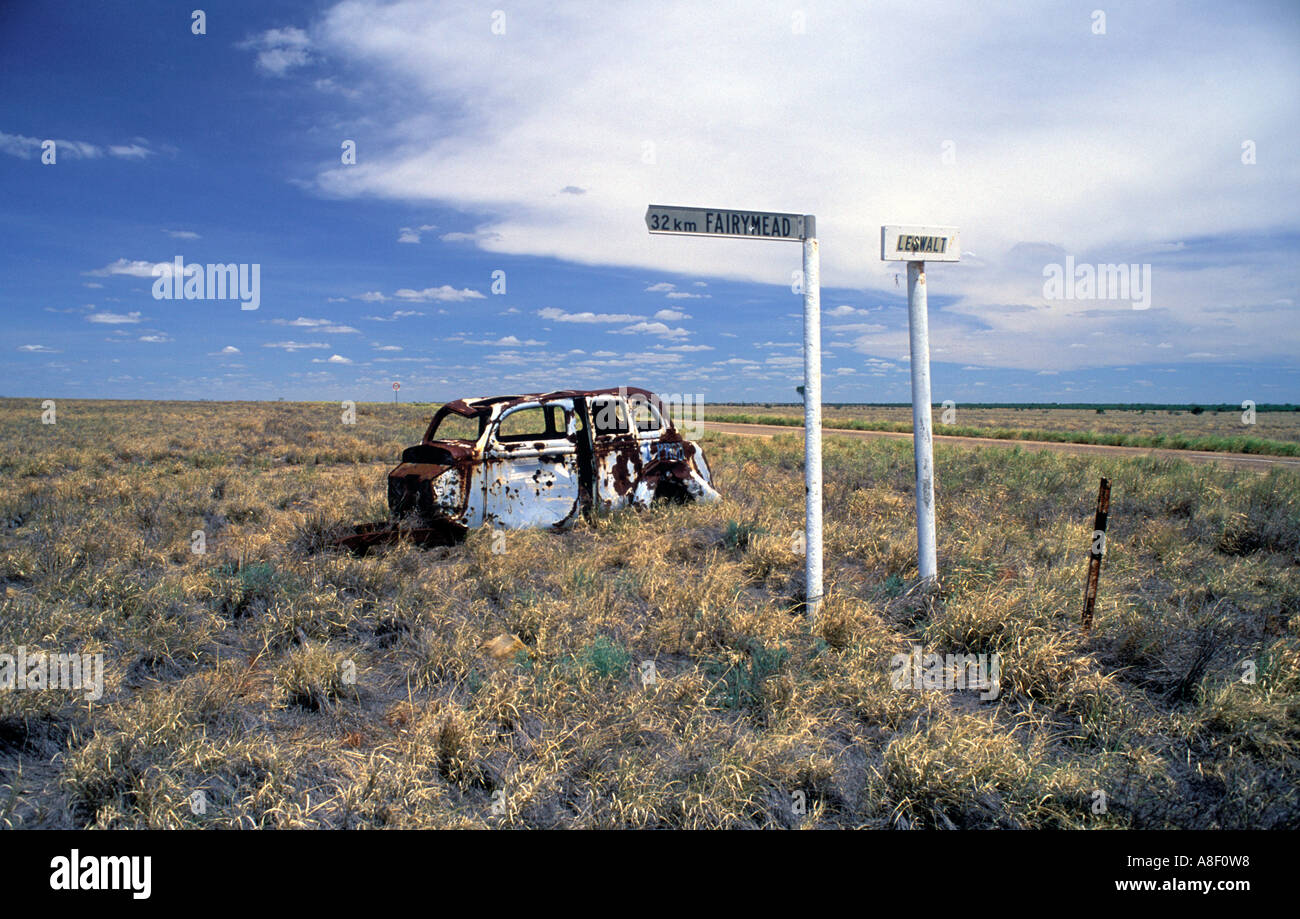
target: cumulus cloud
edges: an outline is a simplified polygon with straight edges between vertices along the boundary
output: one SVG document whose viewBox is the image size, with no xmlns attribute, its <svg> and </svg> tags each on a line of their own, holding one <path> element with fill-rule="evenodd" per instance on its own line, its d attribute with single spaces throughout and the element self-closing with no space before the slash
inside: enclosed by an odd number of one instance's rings
<svg viewBox="0 0 1300 919">
<path fill-rule="evenodd" d="M 392 322 L 404 318 L 416 316 L 424 316 L 423 312 L 412 310 L 395 310 L 387 316 L 381 316 L 373 315 L 362 317 L 367 320 L 383 322 Z"/>
<path fill-rule="evenodd" d="M 461 343 L 471 345 L 502 346 L 514 347 L 527 346 L 529 347 L 546 345 L 546 341 L 540 341 L 531 339 L 521 340 L 517 337 L 513 335 L 509 335 L 493 340 L 481 340 L 477 341 L 467 340 L 463 340 Z"/>
<path fill-rule="evenodd" d="M 627 314 L 596 313 L 591 311 L 573 312 L 567 312 L 559 308 L 549 307 L 537 311 L 537 315 L 544 319 L 557 322 L 574 323 L 626 323 L 644 319 L 644 316 Z"/>
<path fill-rule="evenodd" d="M 692 318 L 687 314 L 677 310 L 668 309 L 664 309 L 656 312 L 652 318 L 669 322 Z"/>
<path fill-rule="evenodd" d="M 141 322 L 143 317 L 140 312 L 136 311 L 123 314 L 106 311 L 101 311 L 87 315 L 85 320 L 93 323 L 114 325 L 119 324 L 135 324 Z"/>
<path fill-rule="evenodd" d="M 290 341 L 270 342 L 266 342 L 262 346 L 268 348 L 273 348 L 282 349 L 291 352 L 308 349 L 325 349 L 329 347 L 328 343 L 315 342 L 307 343 L 288 340 Z"/>
<path fill-rule="evenodd" d="M 419 244 L 423 233 L 432 231 L 438 228 L 434 225 L 422 225 L 414 228 L 410 227 L 401 227 L 398 240 L 399 243 Z"/>
<path fill-rule="evenodd" d="M 359 333 L 358 329 L 345 325 L 338 324 L 331 320 L 320 318 L 300 317 L 292 320 L 278 319 L 271 320 L 272 324 L 299 328 L 312 333 L 327 333 L 344 334 Z"/>
<path fill-rule="evenodd" d="M 484 299 L 485 295 L 477 290 L 466 288 L 457 289 L 449 285 L 444 285 L 417 290 L 406 288 L 395 291 L 394 296 L 399 299 L 413 301 L 431 301 L 458 302 L 473 299 Z"/>
<path fill-rule="evenodd" d="M 688 337 L 690 333 L 685 328 L 671 328 L 662 322 L 647 322 L 641 321 L 617 330 L 610 330 L 610 334 L 646 334 L 671 339 L 678 339 Z"/>
<path fill-rule="evenodd" d="M 153 272 L 156 265 L 160 266 L 170 272 L 172 265 L 168 262 L 156 263 L 143 260 L 128 260 L 124 258 L 120 258 L 104 267 L 87 272 L 88 275 L 101 277 L 112 276 L 125 276 L 143 278 L 151 278 L 155 277 Z"/>
<path fill-rule="evenodd" d="M 800 260 L 797 245 L 648 236 L 641 217 L 648 201 L 742 206 L 817 213 L 824 286 L 894 291 L 899 266 L 879 261 L 879 227 L 883 222 L 959 224 L 967 258 L 931 274 L 932 335 L 951 335 L 948 360 L 1018 366 L 1055 360 L 1089 323 L 1116 341 L 1142 327 L 1126 317 L 1043 303 L 1039 263 L 1001 257 L 1029 238 L 1107 262 L 1169 260 L 1155 282 L 1178 313 L 1146 313 L 1147 333 L 1122 346 L 1129 361 L 1166 340 L 1178 347 L 1207 328 L 1233 344 L 1214 353 L 1288 356 L 1300 351 L 1300 325 L 1279 314 L 1231 329 L 1210 323 L 1205 310 L 1226 302 L 1264 305 L 1290 295 L 1295 281 L 1274 257 L 1247 297 L 1231 283 L 1251 273 L 1250 246 L 1235 246 L 1221 269 L 1200 272 L 1193 238 L 1295 229 L 1300 161 L 1263 155 L 1297 148 L 1294 28 L 1277 28 L 1264 16 L 1154 2 L 1126 11 L 1123 32 L 1092 36 L 1086 11 L 1028 17 L 1014 4 L 991 4 L 977 17 L 954 17 L 936 0 L 884 5 L 827 0 L 808 10 L 805 33 L 792 36 L 785 15 L 737 16 L 731 8 L 670 0 L 656 9 L 652 31 L 636 6 L 610 8 L 594 19 L 585 3 L 548 4 L 543 26 L 512 32 L 509 56 L 473 9 L 353 0 L 334 6 L 312 25 L 313 40 L 344 64 L 368 67 L 378 84 L 401 88 L 374 154 L 357 166 L 324 168 L 315 183 L 324 194 L 446 204 L 480 220 L 474 231 L 442 236 L 490 251 L 787 285 Z M 905 329 L 863 330 L 853 346 L 889 358 L 906 352 Z M 860 87 L 898 87 L 900 73 L 933 76 L 872 97 L 866 117 Z M 1239 146 L 1247 136 L 1259 146 L 1259 166 L 1242 165 Z M 1110 352 L 1073 349 L 1080 360 L 1109 362 Z M 555 194 L 579 178 L 586 195 Z M 926 22 L 924 43 L 913 40 L 917 21 Z M 1240 78 L 1240 60 L 1251 60 L 1250 80 Z M 664 281 L 657 294 L 687 293 Z M 727 35 L 728 53 L 717 53 L 717 35 Z M 427 112 L 454 110 L 455 123 Z"/>
<path fill-rule="evenodd" d="M 293 69 L 304 65 L 310 60 L 309 49 L 312 43 L 306 32 L 299 28 L 290 27 L 286 28 L 272 28 L 237 45 L 241 49 L 257 51 L 256 65 L 263 72 L 276 76 L 283 76 Z"/>
</svg>

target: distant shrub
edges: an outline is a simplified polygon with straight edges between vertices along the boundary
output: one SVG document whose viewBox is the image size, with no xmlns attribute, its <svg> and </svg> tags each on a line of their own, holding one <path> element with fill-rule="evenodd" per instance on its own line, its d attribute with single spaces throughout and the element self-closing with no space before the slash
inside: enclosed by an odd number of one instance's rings
<svg viewBox="0 0 1300 919">
<path fill-rule="evenodd" d="M 747 660 L 736 664 L 724 665 L 715 663 L 711 669 L 721 678 L 715 690 L 718 700 L 724 707 L 732 709 L 753 709 L 761 706 L 763 699 L 763 685 L 767 679 L 777 674 L 790 657 L 790 651 L 783 644 L 769 649 L 761 641 L 755 640 L 750 643 Z"/>
<path fill-rule="evenodd" d="M 587 671 L 602 679 L 615 679 L 629 674 L 632 662 L 630 654 L 626 648 L 603 636 L 599 636 L 584 647 L 572 659 L 574 664 L 579 668 Z"/>
<path fill-rule="evenodd" d="M 291 652 L 286 662 L 278 668 L 276 675 L 278 685 L 287 703 L 313 711 L 326 709 L 339 700 L 357 696 L 351 680 L 346 676 L 348 663 L 342 654 L 320 645 L 305 645 Z"/>
<path fill-rule="evenodd" d="M 237 618 L 252 612 L 255 608 L 264 607 L 275 597 L 280 585 L 280 579 L 273 565 L 267 561 L 254 563 L 234 562 L 217 566 L 213 571 L 220 612 Z"/>
<path fill-rule="evenodd" d="M 757 536 L 762 535 L 765 531 L 755 523 L 740 522 L 732 520 L 728 522 L 723 541 L 727 548 L 738 548 L 743 549 L 748 548 Z"/>
</svg>

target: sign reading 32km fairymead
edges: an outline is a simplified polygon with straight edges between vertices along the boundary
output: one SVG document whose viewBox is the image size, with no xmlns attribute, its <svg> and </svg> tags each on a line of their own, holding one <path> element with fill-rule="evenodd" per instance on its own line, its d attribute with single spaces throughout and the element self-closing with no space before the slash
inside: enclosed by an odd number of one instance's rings
<svg viewBox="0 0 1300 919">
<path fill-rule="evenodd" d="M 807 238 L 804 215 L 795 214 L 652 205 L 647 208 L 645 221 L 650 233 L 786 240 L 802 240 Z"/>
<path fill-rule="evenodd" d="M 823 597 L 820 311 L 820 262 L 815 215 L 810 215 L 709 208 L 652 205 L 647 208 L 645 223 L 651 234 L 662 234 L 801 241 L 803 251 L 803 269 L 800 277 L 804 302 L 804 356 L 805 502 L 806 514 L 804 540 L 805 570 L 805 607 L 810 618 L 815 619 Z"/>
</svg>

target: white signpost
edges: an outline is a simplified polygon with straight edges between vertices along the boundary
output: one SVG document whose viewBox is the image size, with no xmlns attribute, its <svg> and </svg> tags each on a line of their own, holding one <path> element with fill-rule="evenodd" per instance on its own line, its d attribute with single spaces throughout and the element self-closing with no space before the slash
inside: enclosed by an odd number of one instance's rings
<svg viewBox="0 0 1300 919">
<path fill-rule="evenodd" d="M 823 595 L 822 533 L 821 403 L 819 252 L 814 216 L 754 211 L 650 205 L 644 218 L 651 234 L 703 236 L 801 241 L 803 245 L 805 449 L 806 517 L 805 534 L 806 609 L 810 618 L 815 617 Z"/>
<path fill-rule="evenodd" d="M 932 431 L 927 302 L 925 268 L 925 261 L 957 262 L 960 257 L 960 241 L 957 227 L 881 226 L 881 260 L 907 261 L 911 378 L 913 411 L 919 575 L 923 581 L 933 581 L 937 576 L 932 439 Z"/>
</svg>

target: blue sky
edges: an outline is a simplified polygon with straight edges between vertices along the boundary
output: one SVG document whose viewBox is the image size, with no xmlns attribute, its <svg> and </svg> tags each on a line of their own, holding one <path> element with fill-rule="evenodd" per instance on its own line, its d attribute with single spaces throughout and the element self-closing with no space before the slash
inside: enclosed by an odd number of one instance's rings
<svg viewBox="0 0 1300 919">
<path fill-rule="evenodd" d="M 825 401 L 909 401 L 905 280 L 878 256 L 881 223 L 960 225 L 964 260 L 929 270 L 935 401 L 1300 402 L 1300 321 L 1296 316 L 1300 219 L 1300 8 L 1293 3 L 1167 3 L 1081 4 L 641 3 L 635 4 L 207 3 L 205 35 L 192 34 L 192 2 L 10 3 L 0 7 L 0 380 L 0 395 L 25 397 L 387 399 L 399 379 L 404 401 L 623 383 L 721 401 L 792 400 L 801 376 L 801 299 L 790 287 L 801 257 L 797 243 L 649 237 L 642 219 L 648 202 L 816 213 L 822 246 Z M 185 262 L 259 265 L 260 308 L 243 311 L 238 301 L 155 299 L 153 264 Z M 1047 299 L 1043 271 L 1071 262 L 1150 266 L 1149 309 L 1125 299 Z M 41 162 L 44 140 L 55 140 L 55 163 Z M 341 162 L 346 140 L 356 142 L 356 164 Z"/>
</svg>

